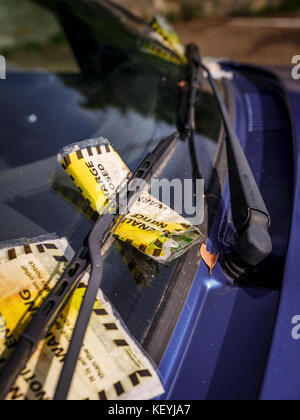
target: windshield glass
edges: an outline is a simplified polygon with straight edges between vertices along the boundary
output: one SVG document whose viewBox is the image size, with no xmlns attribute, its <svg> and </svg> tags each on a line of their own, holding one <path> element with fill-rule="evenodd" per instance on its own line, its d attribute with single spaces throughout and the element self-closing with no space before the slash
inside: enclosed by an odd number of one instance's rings
<svg viewBox="0 0 300 420">
<path fill-rule="evenodd" d="M 0 17 L 5 15 L 10 25 L 0 25 L 0 39 L 11 39 L 1 45 L 0 53 L 7 56 L 7 79 L 0 82 L 0 127 L 2 146 L 0 161 L 0 207 L 1 221 L 0 242 L 20 238 L 32 238 L 51 233 L 67 238 L 75 251 L 92 227 L 92 212 L 75 187 L 57 163 L 57 154 L 60 149 L 72 143 L 102 136 L 107 138 L 133 172 L 143 158 L 164 138 L 177 131 L 180 86 L 184 73 L 181 66 L 171 64 L 145 54 L 137 59 L 135 52 L 124 55 L 111 50 L 97 54 L 102 66 L 92 63 L 90 51 L 98 48 L 97 39 L 93 31 L 81 31 L 80 18 L 76 25 L 76 40 L 67 33 L 75 24 L 74 17 L 65 11 L 57 15 L 41 8 L 41 20 L 50 24 L 41 25 L 37 15 L 39 9 L 26 0 L 22 0 L 22 6 L 16 15 L 20 2 L 12 0 L 5 5 L 1 4 Z M 142 343 L 149 329 L 180 261 L 175 261 L 169 266 L 163 266 L 146 259 L 143 255 L 119 242 L 114 242 L 106 255 L 103 290 L 123 318 L 132 334 Z M 207 185 L 210 179 L 220 133 L 221 122 L 216 102 L 205 82 L 202 91 L 198 91 L 196 119 L 197 123 L 194 144 L 183 142 L 179 143 L 171 159 L 161 174 L 162 178 L 193 179 L 196 173 L 201 175 Z M 15 31 L 25 30 L 27 42 L 20 44 L 14 37 Z M 58 22 L 63 22 L 70 44 L 66 40 L 64 33 Z M 75 61 L 72 46 L 76 56 Z"/>
</svg>

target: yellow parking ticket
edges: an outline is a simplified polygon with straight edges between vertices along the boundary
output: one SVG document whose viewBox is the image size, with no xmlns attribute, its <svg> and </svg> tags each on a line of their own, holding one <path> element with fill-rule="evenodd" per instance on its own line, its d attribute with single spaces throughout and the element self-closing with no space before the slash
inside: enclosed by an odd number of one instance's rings
<svg viewBox="0 0 300 420">
<path fill-rule="evenodd" d="M 144 254 L 161 263 L 167 263 L 180 256 L 193 245 L 204 240 L 203 236 L 197 228 L 184 218 L 145 191 L 122 222 L 114 232 L 116 238 L 132 246 Z M 131 175 L 130 171 L 108 140 L 101 138 L 86 141 L 66 147 L 59 154 L 58 160 L 76 185 L 93 210 L 102 215 L 105 209 L 111 205 L 112 199 L 124 183 Z"/>
<path fill-rule="evenodd" d="M 142 400 L 155 398 L 164 392 L 161 382 L 154 366 L 139 346 L 130 335 L 103 294 L 99 291 L 79 358 L 69 395 L 69 400 L 112 400 L 123 399 Z M 0 347 L 0 370 L 16 346 L 20 336 L 38 309 L 42 301 L 52 289 L 67 266 L 70 255 L 67 239 L 41 238 L 34 241 L 20 241 L 0 249 L 0 316 L 1 324 Z M 87 274 L 45 339 L 38 347 L 8 395 L 9 400 L 52 400 L 69 345 L 89 277 Z"/>
</svg>

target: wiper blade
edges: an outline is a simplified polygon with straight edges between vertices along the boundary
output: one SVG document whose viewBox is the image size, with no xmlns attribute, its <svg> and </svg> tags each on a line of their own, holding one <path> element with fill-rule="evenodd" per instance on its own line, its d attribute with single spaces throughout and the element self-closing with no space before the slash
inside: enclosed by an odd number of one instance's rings
<svg viewBox="0 0 300 420">
<path fill-rule="evenodd" d="M 228 111 L 218 87 L 209 70 L 202 62 L 196 46 L 191 46 L 194 50 L 193 64 L 199 71 L 203 71 L 207 74 L 208 80 L 211 86 L 219 106 L 226 133 L 226 142 L 230 187 L 232 219 L 238 234 L 237 247 L 237 252 L 244 262 L 255 267 L 271 254 L 272 250 L 272 243 L 269 230 L 271 219 L 260 191 L 236 133 L 234 128 Z"/>
<path fill-rule="evenodd" d="M 152 153 L 147 156 L 139 166 L 126 185 L 119 194 L 119 198 L 125 193 L 127 197 L 127 203 L 124 208 L 119 208 L 118 215 L 105 214 L 98 220 L 72 260 L 65 272 L 58 281 L 54 288 L 44 301 L 31 322 L 20 338 L 15 350 L 0 372 L 0 400 L 4 400 L 8 394 L 40 342 L 44 339 L 55 322 L 57 318 L 86 274 L 91 270 L 91 274 L 67 354 L 57 388 L 55 396 L 55 400 L 63 400 L 67 398 L 82 345 L 96 298 L 103 277 L 103 258 L 100 251 L 113 232 L 140 197 L 144 190 L 140 187 L 140 183 L 136 184 L 136 178 L 148 183 L 164 163 L 170 156 L 176 144 L 179 140 L 179 135 L 176 133 L 171 136 L 162 140 Z"/>
</svg>

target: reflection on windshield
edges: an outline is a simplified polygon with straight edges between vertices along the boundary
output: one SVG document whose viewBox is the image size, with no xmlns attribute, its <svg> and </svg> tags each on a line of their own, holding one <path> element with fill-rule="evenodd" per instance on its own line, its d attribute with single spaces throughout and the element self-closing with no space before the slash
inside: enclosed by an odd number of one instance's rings
<svg viewBox="0 0 300 420">
<path fill-rule="evenodd" d="M 58 151 L 69 144 L 90 138 L 107 137 L 132 172 L 147 154 L 153 150 L 160 140 L 177 131 L 179 102 L 181 93 L 179 85 L 183 77 L 182 67 L 136 49 L 136 43 L 131 51 L 128 45 L 132 45 L 132 32 L 130 42 L 118 52 L 102 47 L 104 26 L 99 25 L 99 19 L 105 19 L 95 13 L 89 22 L 85 21 L 86 9 L 81 9 L 86 2 L 79 1 L 76 17 L 67 7 L 60 9 L 58 15 L 65 28 L 82 70 L 82 74 L 62 74 L 10 72 L 5 83 L 0 85 L 0 118 L 1 134 L 4 139 L 0 162 L 0 210 L 3 227 L 0 233 L 0 241 L 25 237 L 35 237 L 54 232 L 68 239 L 73 249 L 77 249 L 89 231 L 95 216 L 67 177 L 59 170 L 56 160 Z M 178 265 L 178 260 L 166 267 L 150 261 L 136 251 L 115 241 L 108 251 L 105 260 L 103 291 L 119 312 L 134 336 L 141 341 L 145 338 Z M 204 90 L 198 95 L 196 131 L 192 146 L 188 141 L 179 143 L 172 158 L 161 174 L 165 178 L 193 179 L 196 175 L 208 182 L 211 176 L 220 128 L 218 109 L 210 92 Z M 114 38 L 118 33 L 114 20 L 106 20 L 114 29 Z M 135 29 L 140 31 L 145 23 L 135 21 Z M 105 36 L 109 35 L 106 27 Z"/>
<path fill-rule="evenodd" d="M 50 71 L 56 71 L 79 72 L 79 67 L 71 48 L 64 34 L 63 30 L 54 14 L 50 12 L 45 8 L 29 0 L 10 0 L 0 2 L 0 54 L 5 57 L 9 68 L 30 69 L 44 69 Z"/>
</svg>

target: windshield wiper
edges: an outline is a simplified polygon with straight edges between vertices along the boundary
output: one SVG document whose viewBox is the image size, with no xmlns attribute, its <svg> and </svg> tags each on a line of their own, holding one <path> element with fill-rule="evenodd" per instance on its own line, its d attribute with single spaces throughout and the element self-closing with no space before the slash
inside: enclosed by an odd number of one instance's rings
<svg viewBox="0 0 300 420">
<path fill-rule="evenodd" d="M 179 140 L 179 134 L 176 133 L 160 142 L 153 152 L 146 157 L 128 182 L 118 195 L 121 200 L 126 203 L 124 208 L 119 207 L 117 214 L 104 214 L 96 223 L 90 233 L 77 252 L 65 272 L 59 280 L 54 288 L 44 301 L 31 322 L 20 338 L 17 347 L 0 372 L 0 400 L 5 399 L 40 342 L 45 338 L 57 318 L 86 274 L 90 271 L 90 276 L 77 321 L 64 363 L 63 369 L 57 386 L 55 400 L 66 400 L 69 391 L 80 352 L 97 294 L 101 284 L 103 273 L 103 258 L 101 252 L 102 248 L 126 215 L 137 201 L 144 190 L 140 183 L 136 183 L 137 179 L 148 183 L 173 152 L 174 147 Z M 123 200 L 126 193 L 127 200 Z"/>
<path fill-rule="evenodd" d="M 191 45 L 189 48 L 193 51 L 192 65 L 200 72 L 205 72 L 219 106 L 226 134 L 226 141 L 231 200 L 231 208 L 232 218 L 238 235 L 237 244 L 237 252 L 244 262 L 252 266 L 256 266 L 271 254 L 272 250 L 272 243 L 269 231 L 271 220 L 270 216 L 248 162 L 234 128 L 228 111 L 218 87 L 209 70 L 202 62 L 196 46 Z"/>
</svg>

